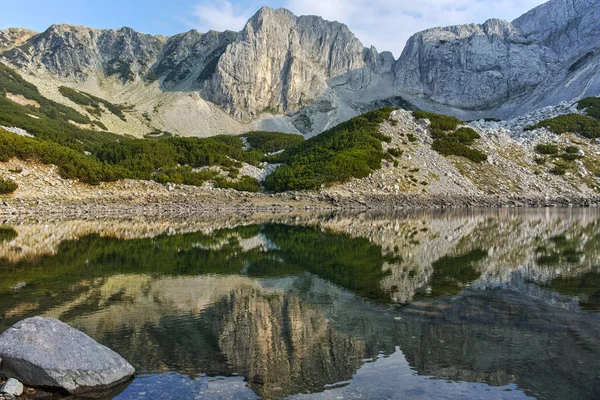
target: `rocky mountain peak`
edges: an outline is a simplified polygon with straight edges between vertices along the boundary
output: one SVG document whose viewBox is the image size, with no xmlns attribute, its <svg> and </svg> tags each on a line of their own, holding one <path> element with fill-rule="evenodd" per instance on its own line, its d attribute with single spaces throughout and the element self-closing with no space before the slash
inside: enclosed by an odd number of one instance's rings
<svg viewBox="0 0 600 400">
<path fill-rule="evenodd" d="M 19 46 L 29 39 L 39 33 L 32 30 L 19 28 L 9 28 L 4 30 L 0 30 L 0 52 L 6 51 L 14 47 Z"/>
<path fill-rule="evenodd" d="M 78 80 L 85 80 L 93 74 L 102 73 L 108 76 L 115 76 L 123 82 L 133 81 L 137 76 L 145 73 L 154 62 L 162 47 L 163 40 L 154 36 L 137 32 L 127 27 L 116 29 L 103 30 L 64 24 L 54 24 L 44 32 L 31 38 L 26 45 L 4 54 L 10 63 L 23 68 L 44 68 L 60 77 Z"/>
<path fill-rule="evenodd" d="M 528 39 L 535 40 L 550 48 L 564 60 L 568 59 L 574 56 L 585 54 L 590 50 L 599 47 L 598 37 L 600 37 L 600 0 L 552 0 L 537 7 L 513 21 L 513 25 Z"/>
<path fill-rule="evenodd" d="M 319 17 L 311 16 L 296 17 L 289 10 L 263 7 L 251 18 L 235 42 L 230 45 L 219 61 L 209 94 L 210 99 L 241 119 L 248 119 L 256 117 L 265 110 L 281 112 L 295 111 L 316 99 L 327 87 L 327 80 L 331 78 L 365 66 L 365 48 L 345 25 L 335 22 L 326 21 Z"/>
</svg>

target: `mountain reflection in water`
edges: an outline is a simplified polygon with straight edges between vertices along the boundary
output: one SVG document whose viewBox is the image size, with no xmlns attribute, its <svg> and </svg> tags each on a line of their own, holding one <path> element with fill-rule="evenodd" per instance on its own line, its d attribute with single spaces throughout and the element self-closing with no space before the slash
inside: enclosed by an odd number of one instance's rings
<svg viewBox="0 0 600 400">
<path fill-rule="evenodd" d="M 106 224 L 95 231 L 88 221 L 17 222 L 0 227 L 0 310 L 2 331 L 26 316 L 41 315 L 61 319 L 125 356 L 141 374 L 118 399 L 151 398 L 338 398 L 494 398 L 587 399 L 600 398 L 600 216 L 596 210 L 519 211 L 336 215 L 253 221 L 237 226 L 190 230 L 162 229 L 163 234 L 148 234 L 154 227 L 136 221 L 129 230 L 111 233 Z"/>
</svg>

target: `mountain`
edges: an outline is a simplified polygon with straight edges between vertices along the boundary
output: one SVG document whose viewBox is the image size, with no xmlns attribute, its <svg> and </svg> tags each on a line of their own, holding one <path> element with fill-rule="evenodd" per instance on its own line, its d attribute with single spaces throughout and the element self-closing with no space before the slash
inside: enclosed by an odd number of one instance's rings
<svg viewBox="0 0 600 400">
<path fill-rule="evenodd" d="M 364 47 L 345 25 L 313 16 L 295 16 L 289 10 L 263 7 L 251 18 L 241 32 L 189 32 L 169 37 L 147 35 L 128 28 L 104 30 L 55 24 L 41 34 L 21 29 L 0 30 L 0 62 L 15 68 L 47 97 L 86 112 L 84 108 L 61 95 L 58 88 L 64 85 L 90 93 L 113 103 L 129 105 L 126 121 L 102 116 L 100 120 L 110 131 L 137 136 L 154 131 L 165 131 L 188 136 L 209 136 L 221 133 L 239 133 L 255 129 L 276 130 L 311 136 L 365 111 L 386 105 L 421 108 L 469 119 L 488 117 L 509 118 L 549 105 L 600 94 L 600 0 L 551 0 L 511 22 L 491 19 L 480 25 L 474 24 L 430 29 L 411 36 L 400 58 L 395 60 L 391 53 Z"/>
<path fill-rule="evenodd" d="M 476 24 L 431 29 L 417 34 L 410 38 L 405 49 L 396 64 L 395 72 L 396 78 L 395 85 L 407 97 L 423 108 L 430 108 L 472 119 L 488 115 L 503 118 L 512 117 L 542 107 L 587 96 L 600 95 L 600 43 L 597 39 L 600 32 L 600 2 L 596 0 L 551 0 L 511 22 L 491 19 L 481 25 Z"/>
</svg>

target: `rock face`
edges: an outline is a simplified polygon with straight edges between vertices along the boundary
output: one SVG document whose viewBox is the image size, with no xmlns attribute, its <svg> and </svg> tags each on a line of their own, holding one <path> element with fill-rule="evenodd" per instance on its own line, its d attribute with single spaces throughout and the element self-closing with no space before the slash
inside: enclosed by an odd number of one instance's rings
<svg viewBox="0 0 600 400">
<path fill-rule="evenodd" d="M 8 50 L 16 46 L 20 45 L 29 39 L 37 33 L 31 30 L 18 28 L 10 28 L 5 30 L 0 30 L 0 52 Z"/>
<path fill-rule="evenodd" d="M 360 42 L 345 25 L 335 22 L 328 22 L 319 17 L 311 16 L 297 17 L 287 10 L 264 7 L 251 18 L 237 40 L 228 48 L 219 61 L 213 83 L 211 98 L 239 118 L 254 117 L 264 110 L 293 111 L 310 103 L 325 91 L 328 79 L 365 66 L 366 51 Z"/>
<path fill-rule="evenodd" d="M 437 108 L 448 112 L 450 107 L 455 109 L 454 113 L 475 117 L 474 110 L 501 117 L 512 117 L 534 109 L 582 97 L 600 95 L 600 44 L 597 39 L 600 34 L 600 2 L 596 0 L 552 0 L 525 14 L 511 23 L 500 20 L 489 20 L 482 25 L 467 25 L 427 30 L 412 36 L 395 67 L 397 88 L 409 98 L 426 107 Z"/>
<path fill-rule="evenodd" d="M 151 72 L 150 80 L 163 78 L 163 85 L 167 88 L 174 88 L 182 84 L 187 88 L 197 87 L 213 76 L 220 58 L 225 51 L 228 45 L 234 41 L 238 35 L 236 32 L 227 31 L 222 33 L 213 31 L 203 34 L 193 30 L 169 38 L 162 50 L 161 56 Z"/>
<path fill-rule="evenodd" d="M 39 35 L 23 30 L 0 31 L 0 61 L 47 82 L 47 72 L 57 77 L 60 83 L 83 88 L 116 103 L 129 103 L 140 107 L 150 127 L 159 125 L 180 134 L 197 135 L 197 125 L 221 134 L 223 123 L 257 121 L 258 128 L 312 135 L 368 110 L 386 105 L 405 106 L 408 102 L 426 110 L 456 115 L 466 120 L 488 117 L 511 118 L 540 108 L 583 97 L 600 95 L 600 0 L 551 0 L 511 22 L 491 18 L 485 23 L 430 29 L 412 36 L 398 61 L 388 52 L 378 53 L 375 48 L 365 48 L 345 25 L 313 16 L 296 16 L 284 9 L 261 8 L 248 22 L 241 32 L 187 32 L 169 38 L 138 33 L 129 28 L 101 30 L 65 25 L 54 25 Z M 165 111 L 170 115 L 185 114 L 187 123 L 181 126 L 170 119 L 159 120 Z M 191 91 L 192 100 L 181 98 Z"/>
<path fill-rule="evenodd" d="M 18 379 L 28 385 L 65 389 L 72 394 L 105 390 L 129 379 L 135 372 L 134 368 L 116 353 L 96 342 L 86 335 L 55 319 L 36 317 L 20 321 L 0 336 L 0 355 L 2 362 L 0 374 Z"/>
<path fill-rule="evenodd" d="M 116 30 L 100 30 L 69 25 L 53 25 L 46 31 L 33 37 L 24 45 L 3 54 L 12 64 L 25 68 L 44 68 L 59 77 L 82 81 L 87 79 L 97 72 L 103 72 L 107 77 L 115 76 L 124 83 L 132 81 L 141 74 L 145 74 L 154 63 L 163 45 L 164 38 L 139 33 L 127 27 Z"/>
<path fill-rule="evenodd" d="M 412 36 L 396 65 L 396 85 L 409 95 L 427 97 L 430 101 L 462 109 L 488 109 L 493 108 L 536 87 L 544 78 L 548 72 L 548 64 L 556 59 L 556 55 L 538 43 L 529 41 L 511 24 L 502 20 L 489 20 L 482 25 L 468 25 L 431 29 Z"/>
</svg>

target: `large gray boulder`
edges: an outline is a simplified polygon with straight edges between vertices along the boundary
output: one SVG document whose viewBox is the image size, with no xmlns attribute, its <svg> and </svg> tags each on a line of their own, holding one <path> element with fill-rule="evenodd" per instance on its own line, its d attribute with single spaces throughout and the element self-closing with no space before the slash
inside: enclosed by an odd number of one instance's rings
<svg viewBox="0 0 600 400">
<path fill-rule="evenodd" d="M 85 334 L 56 319 L 37 317 L 21 321 L 10 328 L 0 336 L 0 357 L 2 361 L 0 368 L 0 374 L 6 377 L 15 378 L 29 386 L 38 386 L 63 389 L 73 394 L 99 391 L 111 388 L 131 378 L 135 372 L 134 368 L 118 354 L 98 343 Z"/>
</svg>

